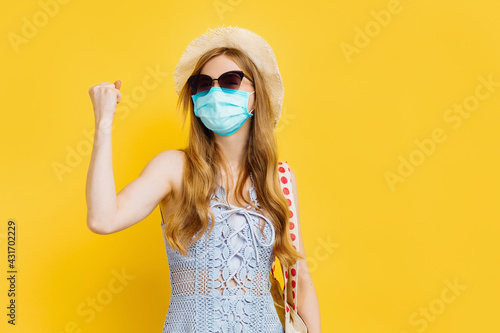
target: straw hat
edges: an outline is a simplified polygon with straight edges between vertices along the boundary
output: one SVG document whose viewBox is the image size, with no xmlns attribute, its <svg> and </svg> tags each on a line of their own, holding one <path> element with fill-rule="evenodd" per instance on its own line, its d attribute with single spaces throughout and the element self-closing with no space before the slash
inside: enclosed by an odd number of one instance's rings
<svg viewBox="0 0 500 333">
<path fill-rule="evenodd" d="M 182 55 L 177 65 L 174 74 L 175 85 L 177 94 L 180 94 L 182 87 L 192 73 L 197 62 L 204 53 L 214 48 L 224 46 L 238 49 L 244 52 L 252 61 L 263 76 L 266 88 L 270 98 L 274 122 L 274 127 L 276 127 L 281 114 L 284 95 L 284 87 L 278 67 L 276 58 L 270 46 L 262 37 L 251 31 L 242 28 L 228 26 L 230 27 L 219 27 L 215 29 L 209 29 L 190 43 Z"/>
</svg>

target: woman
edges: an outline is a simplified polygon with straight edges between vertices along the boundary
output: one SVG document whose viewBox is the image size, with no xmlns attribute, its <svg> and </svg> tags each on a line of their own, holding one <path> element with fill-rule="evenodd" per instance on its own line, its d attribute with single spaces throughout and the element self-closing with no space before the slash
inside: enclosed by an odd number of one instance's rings
<svg viewBox="0 0 500 333">
<path fill-rule="evenodd" d="M 283 96 L 283 86 L 271 48 L 261 37 L 246 29 L 227 27 L 209 31 L 192 42 L 181 57 L 175 73 L 176 92 L 180 95 L 178 107 L 182 106 L 184 123 L 189 113 L 191 119 L 188 148 L 161 152 L 148 163 L 137 178 L 116 194 L 111 157 L 111 128 L 113 116 L 121 97 L 119 80 L 113 84 L 105 82 L 92 87 L 89 91 L 93 104 L 96 123 L 96 133 L 87 182 L 88 228 L 97 234 L 110 234 L 127 228 L 143 220 L 159 205 L 162 218 L 161 222 L 169 264 L 172 294 L 163 332 L 284 332 L 269 290 L 269 274 L 276 255 L 282 264 L 290 266 L 299 259 L 298 282 L 301 296 L 298 300 L 298 312 L 311 332 L 320 332 L 320 320 L 317 296 L 308 268 L 301 233 L 298 229 L 299 251 L 295 250 L 289 239 L 289 208 L 279 185 L 277 151 L 274 129 L 279 118 Z M 298 202 L 295 174 L 290 168 L 296 206 Z"/>
</svg>

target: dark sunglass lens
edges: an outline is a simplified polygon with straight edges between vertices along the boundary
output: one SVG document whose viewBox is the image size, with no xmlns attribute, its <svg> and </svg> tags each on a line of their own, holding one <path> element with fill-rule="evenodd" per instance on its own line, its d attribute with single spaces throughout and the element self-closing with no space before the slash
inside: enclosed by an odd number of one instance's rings
<svg viewBox="0 0 500 333">
<path fill-rule="evenodd" d="M 205 75 L 196 75 L 189 78 L 189 83 L 191 90 L 191 94 L 194 95 L 202 91 L 209 90 L 211 86 L 211 82 L 212 82 L 211 78 Z"/>
<path fill-rule="evenodd" d="M 241 78 L 238 74 L 234 73 L 229 73 L 221 76 L 218 81 L 221 88 L 233 89 L 238 90 L 240 86 L 241 82 Z"/>
<path fill-rule="evenodd" d="M 196 94 L 197 87 L 197 83 L 198 79 L 197 76 L 193 76 L 188 79 L 188 82 L 190 86 L 191 92 L 192 95 Z"/>
<path fill-rule="evenodd" d="M 203 91 L 209 90 L 211 88 L 212 84 L 212 79 L 208 76 L 200 76 L 197 81 L 196 88 L 196 93 Z"/>
</svg>

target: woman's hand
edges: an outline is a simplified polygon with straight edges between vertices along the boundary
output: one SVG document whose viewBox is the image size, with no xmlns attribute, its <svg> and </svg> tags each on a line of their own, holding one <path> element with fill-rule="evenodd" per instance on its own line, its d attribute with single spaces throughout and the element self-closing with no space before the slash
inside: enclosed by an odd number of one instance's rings
<svg viewBox="0 0 500 333">
<path fill-rule="evenodd" d="M 108 81 L 92 86 L 89 90 L 89 94 L 93 105 L 95 118 L 97 124 L 100 120 L 107 119 L 112 120 L 116 111 L 116 105 L 120 102 L 122 94 L 119 90 L 123 81 L 117 80 L 114 84 L 107 82 Z"/>
</svg>

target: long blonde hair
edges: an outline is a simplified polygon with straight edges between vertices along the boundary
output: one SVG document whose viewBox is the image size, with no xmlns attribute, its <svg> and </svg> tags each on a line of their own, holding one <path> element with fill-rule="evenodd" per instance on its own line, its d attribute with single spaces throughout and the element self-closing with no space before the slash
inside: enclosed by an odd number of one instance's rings
<svg viewBox="0 0 500 333">
<path fill-rule="evenodd" d="M 238 175 L 235 194 L 238 202 L 242 201 L 256 209 L 272 221 L 276 234 L 273 249 L 276 256 L 283 265 L 290 266 L 303 257 L 292 245 L 289 233 L 289 211 L 288 204 L 281 190 L 278 172 L 277 145 L 272 117 L 270 100 L 265 88 L 265 81 L 252 61 L 242 52 L 234 48 L 220 47 L 211 50 L 201 56 L 192 74 L 199 74 L 203 66 L 211 59 L 220 55 L 225 55 L 232 59 L 250 78 L 255 88 L 254 116 L 250 117 L 251 122 L 248 143 L 246 147 L 245 160 Z M 208 204 L 212 194 L 218 188 L 217 179 L 220 168 L 224 170 L 226 177 L 230 174 L 226 158 L 215 140 L 213 132 L 205 127 L 199 118 L 195 116 L 190 87 L 186 82 L 181 90 L 176 110 L 182 109 L 183 129 L 189 113 L 191 120 L 188 147 L 180 150 L 184 152 L 183 191 L 176 200 L 180 201 L 179 208 L 167 217 L 164 235 L 171 247 L 186 256 L 187 249 L 202 236 L 209 224 L 208 214 L 215 220 Z M 254 186 L 260 206 L 267 214 L 243 197 L 244 180 L 248 179 L 251 170 L 254 182 Z M 213 229 L 214 223 L 212 223 L 209 232 Z"/>
</svg>

